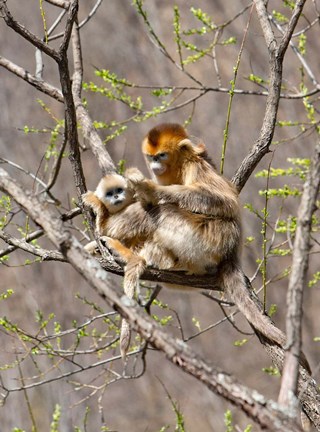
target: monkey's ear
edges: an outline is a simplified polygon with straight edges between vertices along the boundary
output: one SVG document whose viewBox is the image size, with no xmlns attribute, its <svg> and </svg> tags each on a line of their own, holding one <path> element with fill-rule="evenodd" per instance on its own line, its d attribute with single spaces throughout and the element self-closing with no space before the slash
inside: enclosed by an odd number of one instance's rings
<svg viewBox="0 0 320 432">
<path fill-rule="evenodd" d="M 182 140 L 178 143 L 178 146 L 181 151 L 182 150 L 193 150 L 193 145 L 191 141 L 189 141 L 191 140 L 187 138 Z"/>
</svg>

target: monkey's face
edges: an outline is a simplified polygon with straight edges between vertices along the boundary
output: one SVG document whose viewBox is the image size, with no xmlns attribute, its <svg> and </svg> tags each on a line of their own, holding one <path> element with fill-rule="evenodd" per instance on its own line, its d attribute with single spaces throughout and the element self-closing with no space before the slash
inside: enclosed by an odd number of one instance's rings
<svg viewBox="0 0 320 432">
<path fill-rule="evenodd" d="M 146 154 L 145 156 L 147 160 L 149 166 L 153 173 L 156 177 L 163 175 L 167 170 L 168 169 L 169 155 L 167 152 L 162 152 L 154 155 L 150 154 Z"/>
<path fill-rule="evenodd" d="M 104 178 L 99 183 L 95 193 L 100 200 L 104 203 L 110 213 L 113 214 L 119 212 L 127 206 L 132 203 L 133 199 L 133 192 L 128 188 L 126 180 L 122 176 L 115 174 L 104 176 Z"/>
<path fill-rule="evenodd" d="M 179 143 L 187 138 L 187 134 L 185 130 L 181 125 L 173 123 L 165 123 L 157 126 L 150 130 L 142 144 L 142 151 L 144 154 L 148 165 L 152 173 L 160 184 L 171 184 L 177 182 L 176 173 L 178 170 L 180 148 Z"/>
</svg>

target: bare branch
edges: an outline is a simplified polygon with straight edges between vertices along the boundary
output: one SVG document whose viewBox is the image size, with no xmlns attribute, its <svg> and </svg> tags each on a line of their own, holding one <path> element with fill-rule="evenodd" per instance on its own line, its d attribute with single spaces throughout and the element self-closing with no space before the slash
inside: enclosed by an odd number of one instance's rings
<svg viewBox="0 0 320 432">
<path fill-rule="evenodd" d="M 285 53 L 292 36 L 293 33 L 303 9 L 306 0 L 297 0 L 295 4 L 295 6 L 292 15 L 288 24 L 286 27 L 283 37 L 279 44 L 278 52 L 280 56 L 283 56 Z"/>
<path fill-rule="evenodd" d="M 77 114 L 78 120 L 81 125 L 84 137 L 89 141 L 92 151 L 96 158 L 103 173 L 112 172 L 116 169 L 112 160 L 96 129 L 93 125 L 93 123 L 87 111 L 83 105 L 81 98 L 82 78 L 82 60 L 80 38 L 78 26 L 74 26 L 72 37 L 72 44 L 74 63 L 73 86 L 73 96 Z"/>
<path fill-rule="evenodd" d="M 257 13 L 267 46 L 269 52 L 275 50 L 277 46 L 277 43 L 270 23 L 265 3 L 263 0 L 254 0 L 255 5 Z"/>
<path fill-rule="evenodd" d="M 43 261 L 61 261 L 65 262 L 66 260 L 60 252 L 56 251 L 47 250 L 42 248 L 36 247 L 32 245 L 25 240 L 15 238 L 9 234 L 4 232 L 3 230 L 0 230 L 0 238 L 10 245 L 23 250 L 32 254 L 36 256 L 41 257 Z"/>
<path fill-rule="evenodd" d="M 86 140 L 87 139 L 103 173 L 114 171 L 116 169 L 112 160 L 95 127 L 87 111 L 82 104 L 80 93 L 78 91 L 74 91 L 74 100 L 76 108 L 78 120 L 81 125 L 81 129 Z M 55 87 L 37 78 L 24 69 L 10 61 L 0 56 L 0 65 L 24 80 L 42 92 L 59 101 L 60 102 L 64 102 L 64 98 L 61 91 Z M 78 56 L 77 51 L 81 48 L 73 35 L 73 47 L 75 59 Z M 81 89 L 81 79 L 78 81 L 80 75 L 75 73 L 73 77 L 75 87 L 77 82 L 78 89 Z"/>
<path fill-rule="evenodd" d="M 5 58 L 0 55 L 0 66 L 2 66 L 10 72 L 21 78 L 27 82 L 40 91 L 59 101 L 59 102 L 63 102 L 63 95 L 59 89 L 49 84 L 33 75 L 26 70 Z"/>
<path fill-rule="evenodd" d="M 46 44 L 23 26 L 15 20 L 13 18 L 11 14 L 6 5 L 6 0 L 0 0 L 0 11 L 7 25 L 14 30 L 33 45 L 45 53 L 50 57 L 57 61 L 59 60 L 59 55 L 56 51 Z"/>
<path fill-rule="evenodd" d="M 23 241 L 26 243 L 28 243 L 44 235 L 44 231 L 41 229 L 42 230 L 38 230 L 31 234 L 26 237 Z M 20 248 L 20 245 L 12 245 L 7 248 L 2 250 L 0 250 L 0 258 L 1 258 Z M 6 239 L 3 238 L 3 240 L 7 242 Z"/>
<path fill-rule="evenodd" d="M 280 55 L 271 29 L 271 25 L 268 16 L 267 10 L 263 0 L 255 0 L 255 2 L 261 26 L 268 46 L 269 58 L 269 91 L 266 103 L 265 113 L 260 133 L 258 138 L 234 175 L 232 180 L 240 192 L 253 171 L 262 158 L 269 152 L 269 148 L 271 144 L 274 132 L 279 103 L 282 78 L 283 60 L 287 46 L 282 46 Z M 302 5 L 297 11 L 290 29 L 293 33 L 298 17 L 302 11 Z"/>
<path fill-rule="evenodd" d="M 310 245 L 310 235 L 312 216 L 315 209 L 315 202 L 318 195 L 320 183 L 320 142 L 316 147 L 312 165 L 308 174 L 298 212 L 297 227 L 293 250 L 292 267 L 287 296 L 287 317 L 286 321 L 287 335 L 286 353 L 280 392 L 279 397 L 279 403 L 288 407 L 292 411 L 294 416 L 297 406 L 296 399 L 299 368 L 299 358 L 301 354 L 301 337 L 302 311 L 303 291 L 305 286 L 306 276 L 308 266 Z"/>
<path fill-rule="evenodd" d="M 80 208 L 75 208 L 69 212 L 61 215 L 60 218 L 62 221 L 66 221 L 72 219 L 77 216 L 81 214 L 81 212 Z M 23 240 L 28 243 L 38 238 L 39 238 L 45 234 L 43 230 L 41 229 L 40 229 L 26 236 Z M 8 248 L 1 250 L 0 251 L 0 258 L 11 253 L 12 252 L 18 249 L 18 246 L 9 246 Z"/>
<path fill-rule="evenodd" d="M 3 163 L 5 163 L 23 172 L 28 175 L 34 180 L 38 183 L 45 188 L 47 187 L 46 183 L 44 182 L 39 178 L 31 172 L 25 169 L 19 165 L 14 162 L 11 161 L 4 158 L 0 157 L 0 164 Z"/>
<path fill-rule="evenodd" d="M 0 171 L 0 189 L 11 195 L 46 232 L 51 240 L 69 262 L 106 301 L 112 307 L 132 323 L 133 328 L 141 334 L 151 345 L 165 353 L 169 361 L 178 366 L 185 372 L 193 376 L 205 385 L 212 391 L 226 399 L 240 408 L 251 418 L 263 428 L 270 431 L 295 432 L 301 432 L 301 428 L 276 407 L 275 403 L 267 400 L 261 395 L 244 386 L 222 370 L 209 365 L 192 351 L 186 344 L 172 337 L 147 315 L 136 307 L 127 305 L 127 303 L 122 301 L 119 296 L 111 286 L 108 275 L 99 265 L 95 259 L 88 255 L 78 242 L 66 229 L 58 218 L 54 217 L 51 211 L 40 203 L 38 199 L 25 190 L 1 168 Z"/>
<path fill-rule="evenodd" d="M 71 0 L 70 2 L 70 6 L 68 10 L 68 14 L 62 42 L 59 48 L 59 53 L 61 57 L 66 54 L 69 44 L 73 25 L 76 20 L 78 11 L 78 0 Z"/>
<path fill-rule="evenodd" d="M 70 1 L 66 0 L 44 0 L 47 2 L 55 6 L 60 7 L 66 9 L 68 9 L 70 5 Z"/>
<path fill-rule="evenodd" d="M 97 0 L 96 4 L 93 7 L 85 19 L 78 25 L 79 29 L 80 29 L 87 24 L 86 23 L 90 21 L 90 20 L 95 14 L 97 10 L 100 6 L 101 5 L 103 0 Z M 51 41 L 61 38 L 65 34 L 62 32 L 59 33 L 49 37 L 48 40 Z M 48 34 L 52 34 L 50 33 L 48 32 Z"/>
</svg>

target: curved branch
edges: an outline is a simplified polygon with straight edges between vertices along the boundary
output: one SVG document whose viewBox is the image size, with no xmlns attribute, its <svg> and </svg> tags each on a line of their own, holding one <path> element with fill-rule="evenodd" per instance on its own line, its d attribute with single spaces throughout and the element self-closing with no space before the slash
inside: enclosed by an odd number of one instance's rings
<svg viewBox="0 0 320 432">
<path fill-rule="evenodd" d="M 104 174 L 116 170 L 115 166 L 100 137 L 87 111 L 83 105 L 81 98 L 82 78 L 82 60 L 80 38 L 78 26 L 74 26 L 72 37 L 72 46 L 74 62 L 73 87 L 72 90 L 78 120 L 81 125 L 84 137 L 87 139 L 103 173 Z"/>
<path fill-rule="evenodd" d="M 127 302 L 123 302 L 119 296 L 112 287 L 107 273 L 100 266 L 95 259 L 90 256 L 64 226 L 60 220 L 34 196 L 29 192 L 24 190 L 19 183 L 8 175 L 4 170 L 0 168 L 0 189 L 11 195 L 39 225 L 41 225 L 54 245 L 63 254 L 66 259 L 87 281 L 110 306 L 119 312 L 131 323 L 134 329 L 153 346 L 161 351 L 166 355 L 167 359 L 208 387 L 212 391 L 226 399 L 241 409 L 264 429 L 274 432 L 301 432 L 301 428 L 295 423 L 283 412 L 279 410 L 273 401 L 269 401 L 263 396 L 243 385 L 228 374 L 218 368 L 209 365 L 200 357 L 193 352 L 185 343 L 172 337 L 147 315 L 134 306 L 128 306 Z"/>
<path fill-rule="evenodd" d="M 259 136 L 248 154 L 242 162 L 232 180 L 240 192 L 257 165 L 264 156 L 269 152 L 269 148 L 271 144 L 274 132 L 279 103 L 282 78 L 282 72 L 284 56 L 288 45 L 284 36 L 283 43 L 279 49 L 273 34 L 267 11 L 266 6 L 263 0 L 255 0 L 255 3 L 261 27 L 268 47 L 269 59 L 269 91 L 266 103 L 265 113 Z M 290 34 L 292 34 L 297 23 L 298 19 L 302 12 L 303 5 L 306 0 L 297 0 L 295 9 L 290 22 Z"/>
<path fill-rule="evenodd" d="M 40 79 L 26 70 L 7 59 L 1 56 L 0 57 L 0 66 L 2 66 L 10 72 L 11 72 L 17 76 L 30 84 L 38 90 L 45 94 L 55 99 L 60 102 L 63 102 L 63 95 L 59 89 Z"/>
<path fill-rule="evenodd" d="M 58 52 L 45 43 L 13 18 L 6 4 L 6 0 L 0 0 L 0 11 L 7 25 L 37 48 L 39 49 L 52 58 L 56 61 L 59 61 L 59 56 Z"/>
<path fill-rule="evenodd" d="M 316 147 L 311 167 L 304 185 L 304 189 L 298 213 L 297 227 L 294 244 L 292 262 L 292 266 L 287 295 L 287 316 L 286 323 L 287 335 L 286 354 L 279 398 L 279 403 L 286 405 L 295 412 L 297 388 L 299 369 L 299 359 L 301 352 L 301 332 L 303 291 L 305 286 L 307 269 L 309 260 L 310 244 L 310 234 L 312 222 L 312 216 L 316 208 L 315 203 L 319 192 L 320 182 L 320 142 Z"/>
</svg>

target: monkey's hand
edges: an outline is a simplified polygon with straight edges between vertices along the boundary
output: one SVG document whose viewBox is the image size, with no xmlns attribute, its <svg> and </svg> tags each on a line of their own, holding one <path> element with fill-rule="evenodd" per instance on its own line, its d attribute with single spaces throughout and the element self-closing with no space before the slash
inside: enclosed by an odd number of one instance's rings
<svg viewBox="0 0 320 432">
<path fill-rule="evenodd" d="M 96 196 L 92 191 L 88 191 L 81 196 L 83 203 L 88 207 L 89 207 L 95 211 L 98 204 L 99 204 L 99 200 Z"/>
<path fill-rule="evenodd" d="M 145 177 L 144 176 L 138 168 L 133 167 L 127 169 L 124 174 L 125 178 L 130 182 L 133 187 L 134 187 L 134 185 L 143 181 L 144 181 Z"/>
<path fill-rule="evenodd" d="M 82 200 L 85 205 L 86 206 L 92 209 L 97 216 L 98 217 L 102 218 L 102 220 L 106 220 L 109 216 L 109 213 L 107 209 L 101 200 L 91 191 L 87 191 L 86 193 L 82 195 Z"/>
<path fill-rule="evenodd" d="M 135 195 L 138 201 L 140 201 L 143 206 L 157 205 L 159 201 L 159 200 L 156 193 L 157 187 L 157 185 L 151 180 L 146 179 L 141 182 L 137 183 L 134 185 Z"/>
</svg>

